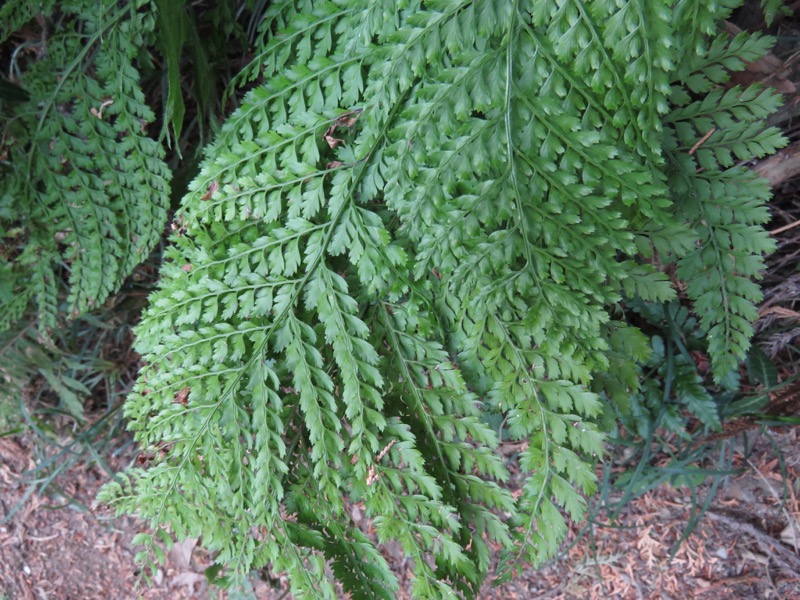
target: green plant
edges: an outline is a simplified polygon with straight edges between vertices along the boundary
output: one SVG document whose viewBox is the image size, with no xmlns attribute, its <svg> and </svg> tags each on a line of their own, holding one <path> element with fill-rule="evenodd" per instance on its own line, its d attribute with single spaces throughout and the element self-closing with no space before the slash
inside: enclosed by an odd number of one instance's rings
<svg viewBox="0 0 800 600">
<path fill-rule="evenodd" d="M 729 72 L 767 52 L 771 39 L 743 33 L 731 39 L 716 28 L 739 2 L 491 1 L 279 2 L 269 7 L 260 26 L 261 47 L 240 80 L 263 79 L 222 127 L 180 208 L 160 284 L 138 329 L 138 348 L 147 362 L 124 410 L 151 466 L 131 470 L 106 488 L 101 499 L 147 519 L 154 531 L 138 536 L 147 564 L 177 537 L 198 536 L 225 570 L 220 582 L 233 585 L 264 564 L 288 573 L 296 597 L 335 597 L 335 588 L 323 571 L 327 560 L 346 589 L 359 597 L 393 597 L 399 584 L 370 538 L 351 521 L 345 502 L 361 503 L 381 542 L 396 538 L 414 564 L 415 597 L 474 595 L 489 569 L 491 542 L 505 548 L 500 577 L 510 577 L 520 558 L 540 562 L 554 553 L 566 530 L 565 516 L 582 519 L 586 495 L 595 489 L 594 461 L 602 452 L 601 413 L 638 386 L 637 366 L 651 355 L 646 337 L 614 315 L 623 297 L 661 303 L 676 297 L 664 268 L 673 264 L 707 336 L 714 378 L 724 384 L 746 354 L 759 291 L 753 282 L 772 243 L 762 228 L 768 191 L 741 163 L 773 151 L 784 139 L 762 121 L 778 104 L 776 93 L 758 88 L 723 87 Z M 509 476 L 495 450 L 496 436 L 481 418 L 480 400 L 504 414 L 510 435 L 529 443 L 518 464 L 528 476 L 516 501 L 500 484 Z M 700 409 L 706 425 L 716 426 L 707 400 L 687 374 L 688 408 Z"/>
<path fill-rule="evenodd" d="M 103 310 L 79 317 L 55 329 L 50 336 L 41 337 L 35 320 L 19 321 L 13 328 L 0 334 L 0 437 L 11 435 L 25 436 L 26 445 L 30 448 L 33 465 L 20 475 L 29 488 L 17 503 L 9 506 L 2 520 L 8 523 L 34 493 L 64 499 L 62 504 L 89 510 L 64 489 L 62 476 L 76 466 L 95 464 L 110 476 L 114 473 L 107 460 L 116 449 L 130 444 L 121 410 L 123 400 L 131 388 L 139 363 L 139 357 L 131 348 L 131 328 L 142 309 L 145 294 L 127 284 Z"/>
<path fill-rule="evenodd" d="M 130 373 L 138 368 L 138 358 L 131 350 L 130 328 L 137 320 L 155 268 L 145 265 L 123 284 L 135 266 L 145 260 L 166 226 L 170 177 L 177 190 L 200 153 L 191 146 L 213 129 L 229 70 L 241 67 L 227 53 L 241 48 L 243 30 L 230 15 L 234 3 L 223 2 L 209 8 L 170 3 L 89 1 L 35 2 L 13 0 L 0 7 L 0 116 L 0 319 L 0 436 L 23 435 L 29 440 L 36 465 L 24 474 L 29 490 L 4 518 L 11 519 L 32 493 L 64 496 L 75 507 L 75 501 L 60 488 L 60 476 L 76 464 L 95 463 L 112 474 L 106 460 L 110 445 L 124 430 L 121 403 L 131 384 Z M 148 106 L 157 106 L 159 93 L 170 110 L 158 118 Z M 154 137 L 159 122 L 170 149 L 166 154 Z M 180 70 L 194 74 L 190 80 L 180 80 Z M 169 12 L 154 11 L 165 3 Z"/>
<path fill-rule="evenodd" d="M 139 52 L 154 26 L 154 13 L 147 2 L 100 3 L 77 0 L 59 3 L 58 22 L 51 33 L 45 28 L 40 39 L 30 40 L 16 50 L 10 67 L 29 98 L 20 102 L 4 102 L 0 108 L 6 124 L 3 130 L 0 211 L 3 261 L 0 265 L 0 294 L 3 298 L 0 328 L 6 329 L 22 317 L 31 302 L 35 307 L 41 332 L 57 327 L 62 281 L 66 280 L 66 314 L 72 318 L 102 304 L 122 283 L 136 265 L 144 260 L 160 237 L 166 218 L 170 175 L 160 145 L 146 134 L 155 117 L 143 97 L 137 65 Z M 41 11 L 43 18 L 54 10 L 54 2 L 41 2 L 33 8 L 29 2 L 14 1 L 4 4 L 0 17 L 5 37 Z"/>
<path fill-rule="evenodd" d="M 173 194 L 197 165 L 200 148 L 221 113 L 224 86 L 241 65 L 227 56 L 247 43 L 244 29 L 232 15 L 234 10 L 243 22 L 254 18 L 247 5 L 237 8 L 235 2 L 220 2 L 210 6 L 169 2 L 24 1 L 5 2 L 0 11 L 0 66 L 9 79 L 0 78 L 0 114 L 4 118 L 0 141 L 0 434 L 30 432 L 50 447 L 53 415 L 64 414 L 74 419 L 75 443 L 84 444 L 86 409 L 101 408 L 97 395 L 122 393 L 113 373 L 119 367 L 91 353 L 106 353 L 110 336 L 126 351 L 128 326 L 137 321 L 142 304 L 134 302 L 153 267 L 143 267 L 124 285 L 133 268 L 146 259 L 167 225 L 168 182 L 174 175 Z M 161 95 L 165 114 L 156 116 L 148 106 L 158 106 Z M 161 141 L 153 137 L 161 124 Z M 71 462 L 79 455 L 69 451 Z"/>
<path fill-rule="evenodd" d="M 245 31 L 232 14 L 253 18 L 246 5 L 237 9 L 234 2 L 219 2 L 208 8 L 158 0 L 73 0 L 66 2 L 11 0 L 0 9 L 0 61 L 13 81 L 0 80 L 0 115 L 4 121 L 0 143 L 0 251 L 0 332 L 34 313 L 41 334 L 49 334 L 57 326 L 97 308 L 120 288 L 135 266 L 147 259 L 166 226 L 172 175 L 182 181 L 191 170 L 197 154 L 222 111 L 223 89 L 237 65 L 227 54 L 247 44 Z M 163 102 L 163 114 L 156 115 L 151 107 Z M 171 148 L 166 154 L 161 140 Z"/>
<path fill-rule="evenodd" d="M 156 117 L 144 101 L 140 74 L 140 49 L 153 27 L 153 11 L 137 14 L 137 3 L 53 2 L 10 1 L 0 7 L 0 56 L 4 70 L 15 82 L 2 80 L 0 88 L 0 313 L 0 435 L 28 433 L 35 442 L 36 467 L 26 474 L 30 485 L 25 501 L 32 492 L 60 493 L 54 479 L 78 461 L 93 460 L 111 472 L 100 453 L 109 439 L 121 431 L 121 397 L 130 383 L 120 383 L 120 375 L 137 361 L 116 361 L 110 344 L 128 344 L 130 326 L 118 321 L 127 313 L 119 309 L 115 317 L 99 311 L 110 295 L 115 294 L 135 266 L 146 259 L 165 226 L 169 176 L 160 145 L 148 136 L 147 127 Z M 5 516 L 10 520 L 20 503 Z"/>
</svg>

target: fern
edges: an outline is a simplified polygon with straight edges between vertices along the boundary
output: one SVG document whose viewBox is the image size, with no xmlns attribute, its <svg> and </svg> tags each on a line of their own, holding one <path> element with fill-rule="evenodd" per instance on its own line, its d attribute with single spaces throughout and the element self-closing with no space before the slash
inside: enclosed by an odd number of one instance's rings
<svg viewBox="0 0 800 600">
<path fill-rule="evenodd" d="M 745 358 L 753 332 L 751 324 L 758 317 L 755 305 L 761 298 L 758 286 L 751 281 L 765 269 L 761 256 L 774 250 L 774 242 L 761 227 L 770 219 L 765 204 L 769 196 L 768 188 L 737 162 L 765 156 L 779 148 L 786 142 L 775 127 L 766 128 L 763 119 L 780 105 L 778 93 L 753 86 L 747 89 L 712 90 L 703 98 L 676 108 L 667 119 L 669 125 L 664 145 L 671 163 L 670 180 L 677 207 L 697 233 L 695 248 L 679 257 L 677 275 L 687 282 L 687 292 L 701 316 L 701 324 L 709 335 L 709 352 L 714 362 L 715 379 L 719 381 Z M 702 145 L 694 147 L 703 138 Z"/>
<path fill-rule="evenodd" d="M 626 295 L 665 302 L 675 296 L 659 263 L 675 263 L 709 337 L 715 375 L 722 379 L 747 350 L 762 254 L 772 248 L 764 232 L 766 185 L 734 163 L 774 150 L 783 140 L 761 123 L 776 104 L 774 94 L 751 88 L 722 91 L 719 68 L 733 69 L 768 49 L 764 37 L 719 38 L 715 27 L 736 3 L 565 1 L 535 2 L 437 0 L 429 2 L 281 2 L 270 7 L 261 26 L 262 44 L 238 84 L 264 78 L 223 126 L 181 206 L 159 286 L 138 330 L 138 348 L 147 362 L 125 411 L 151 466 L 132 470 L 105 489 L 102 499 L 148 520 L 154 530 L 136 539 L 147 547 L 139 558 L 149 564 L 174 539 L 200 535 L 233 585 L 264 564 L 289 576 L 295 597 L 335 597 L 333 583 L 324 576 L 325 560 L 354 596 L 387 597 L 399 586 L 379 552 L 351 519 L 345 503 L 360 503 L 380 542 L 397 539 L 414 566 L 413 594 L 421 598 L 474 596 L 487 574 L 492 543 L 504 548 L 501 577 L 510 577 L 521 558 L 539 564 L 554 554 L 567 529 L 565 516 L 580 520 L 595 486 L 594 461 L 602 454 L 604 398 L 636 385 L 636 365 L 650 354 L 637 330 L 611 321 L 610 310 Z M 481 402 L 504 414 L 511 436 L 528 444 L 517 460 L 527 479 L 517 500 L 502 487 L 507 468 L 495 453 L 496 436 L 481 418 Z M 711 410 L 693 379 L 686 379 L 680 400 L 694 410 Z M 625 370 L 615 379 L 605 375 L 613 365 Z"/>
<path fill-rule="evenodd" d="M 0 10 L 0 21 L 3 25 L 3 29 L 0 32 L 0 43 L 4 42 L 10 38 L 12 34 L 20 29 L 28 22 L 38 15 L 52 11 L 54 4 L 54 0 L 41 0 L 37 2 L 12 1 L 4 3 Z"/>
<path fill-rule="evenodd" d="M 761 5 L 764 12 L 766 24 L 771 25 L 777 16 L 780 14 L 786 15 L 791 13 L 791 9 L 785 5 L 784 0 L 761 0 Z"/>
<path fill-rule="evenodd" d="M 704 333 L 697 320 L 686 308 L 674 301 L 663 305 L 646 302 L 635 302 L 634 308 L 649 326 L 655 327 L 661 334 L 652 336 L 647 351 L 637 348 L 639 356 L 643 356 L 642 367 L 648 373 L 641 383 L 629 384 L 629 389 L 634 391 L 623 403 L 616 401 L 618 418 L 629 430 L 645 437 L 652 433 L 653 426 L 659 424 L 689 440 L 681 410 L 685 409 L 704 426 L 716 430 L 721 427 L 719 409 L 716 403 L 703 384 L 692 352 L 698 352 L 702 347 Z"/>
<path fill-rule="evenodd" d="M 139 262 L 143 261 L 159 238 L 166 219 L 169 173 L 158 144 L 147 136 L 147 126 L 156 117 L 144 101 L 136 65 L 138 55 L 154 25 L 154 12 L 147 1 L 98 3 L 76 0 L 58 3 L 60 27 L 51 33 L 45 28 L 31 58 L 19 61 L 13 66 L 19 73 L 19 83 L 30 95 L 26 101 L 1 107 L 6 124 L 3 134 L 3 153 L 8 155 L 1 173 L 3 193 L 0 199 L 4 261 L 0 267 L 4 286 L 15 299 L 3 304 L 0 327 L 6 330 L 33 303 L 37 311 L 42 332 L 56 326 L 61 294 L 62 273 L 67 276 L 66 313 L 72 318 L 102 304 Z M 55 3 L 8 2 L 0 15 L 0 29 L 10 33 L 42 11 L 45 17 L 52 16 Z"/>
</svg>

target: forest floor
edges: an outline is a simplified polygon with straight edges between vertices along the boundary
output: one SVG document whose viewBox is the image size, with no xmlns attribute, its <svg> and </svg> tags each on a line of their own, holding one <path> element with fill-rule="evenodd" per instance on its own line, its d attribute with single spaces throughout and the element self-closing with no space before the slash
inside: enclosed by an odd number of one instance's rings
<svg viewBox="0 0 800 600">
<path fill-rule="evenodd" d="M 687 489 L 662 485 L 627 504 L 612 526 L 601 512 L 573 546 L 565 545 L 561 557 L 542 570 L 525 569 L 517 578 L 497 589 L 486 584 L 478 598 L 526 599 L 657 598 L 669 599 L 702 598 L 714 599 L 771 598 L 791 600 L 800 598 L 800 560 L 794 544 L 800 545 L 800 489 L 800 430 L 790 428 L 751 434 L 747 450 L 741 440 L 732 447 L 733 466 L 741 471 L 724 479 L 692 535 L 678 544 L 690 521 L 693 506 L 701 505 L 710 490 L 707 484 L 698 488 L 695 500 Z M 109 477 L 96 466 L 76 466 L 59 478 L 59 489 L 73 498 L 66 507 L 58 499 L 29 495 L 23 474 L 34 466 L 31 450 L 24 439 L 0 438 L 0 520 L 17 506 L 16 513 L 0 529 L 0 600 L 67 600 L 136 599 L 137 572 L 131 541 L 141 524 L 130 518 L 115 518 L 92 505 L 98 487 Z M 157 572 L 153 586 L 140 590 L 145 600 L 177 600 L 227 597 L 209 589 L 204 572 L 214 561 L 191 540 L 171 550 L 166 564 Z M 252 598 L 271 600 L 288 598 L 283 579 L 255 580 Z M 411 568 L 390 545 L 383 550 L 407 590 Z M 508 444 L 504 449 L 509 456 L 519 451 L 518 445 Z M 574 542 L 577 526 L 570 536 Z"/>
</svg>

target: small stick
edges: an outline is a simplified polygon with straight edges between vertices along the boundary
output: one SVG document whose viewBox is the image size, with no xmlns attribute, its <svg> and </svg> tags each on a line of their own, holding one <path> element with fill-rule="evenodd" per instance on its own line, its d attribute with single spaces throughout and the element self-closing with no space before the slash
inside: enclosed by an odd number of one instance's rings
<svg viewBox="0 0 800 600">
<path fill-rule="evenodd" d="M 799 225 L 800 225 L 800 220 L 791 223 L 783 226 L 769 232 L 772 235 L 776 235 L 782 233 Z"/>
<path fill-rule="evenodd" d="M 727 524 L 729 528 L 742 533 L 750 535 L 763 552 L 775 561 L 779 567 L 783 568 L 786 572 L 796 576 L 800 573 L 800 560 L 795 553 L 786 548 L 781 542 L 749 523 L 740 521 L 724 514 L 711 511 L 707 511 L 706 515 L 713 520 Z"/>
<path fill-rule="evenodd" d="M 693 155 L 699 147 L 711 137 L 716 130 L 715 127 L 710 130 L 689 150 L 688 154 Z"/>
</svg>

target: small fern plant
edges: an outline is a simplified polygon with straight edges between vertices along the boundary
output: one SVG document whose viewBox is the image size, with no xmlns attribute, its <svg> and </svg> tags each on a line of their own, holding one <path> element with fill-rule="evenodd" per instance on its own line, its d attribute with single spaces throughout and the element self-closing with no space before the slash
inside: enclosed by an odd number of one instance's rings
<svg viewBox="0 0 800 600">
<path fill-rule="evenodd" d="M 100 499 L 148 521 L 152 530 L 136 537 L 148 567 L 174 540 L 197 535 L 223 570 L 218 581 L 233 586 L 264 565 L 288 575 L 295 598 L 336 597 L 335 578 L 356 598 L 394 598 L 400 584 L 377 545 L 395 539 L 413 564 L 413 595 L 418 598 L 474 597 L 490 569 L 493 547 L 501 547 L 500 581 L 525 560 L 538 564 L 552 556 L 567 532 L 567 519 L 582 519 L 604 444 L 599 421 L 625 389 L 636 389 L 635 364 L 647 360 L 649 344 L 642 333 L 615 317 L 624 298 L 663 303 L 677 296 L 668 272 L 681 281 L 706 334 L 716 380 L 725 381 L 748 349 L 763 255 L 774 247 L 765 231 L 767 188 L 743 163 L 779 148 L 784 139 L 763 120 L 780 102 L 770 89 L 725 87 L 728 73 L 767 52 L 771 39 L 743 33 L 731 39 L 718 26 L 740 2 L 581 0 L 298 1 L 275 2 L 264 13 L 256 57 L 237 82 L 255 84 L 215 140 L 180 207 L 160 283 L 138 329 L 138 348 L 146 363 L 125 410 L 147 466 L 133 468 L 105 488 Z M 480 416 L 486 405 L 502 412 L 510 435 L 526 444 L 514 461 L 525 477 L 518 496 L 503 487 L 510 476 L 495 433 Z M 357 505 L 367 521 L 354 522 L 350 505 Z"/>
<path fill-rule="evenodd" d="M 139 61 L 141 52 L 155 25 L 155 11 L 146 0 L 120 2 L 84 0 L 50 1 L 9 0 L 0 9 L 0 44 L 5 42 L 28 23 L 38 19 L 35 38 L 29 31 L 16 46 L 10 61 L 10 71 L 17 80 L 17 97 L 0 99 L 0 118 L 3 122 L 0 138 L 0 314 L 0 331 L 6 331 L 27 312 L 33 312 L 45 337 L 60 322 L 59 315 L 73 318 L 99 306 L 117 290 L 136 265 L 146 259 L 166 225 L 170 172 L 163 160 L 161 144 L 148 136 L 147 126 L 156 119 L 140 87 Z"/>
</svg>

